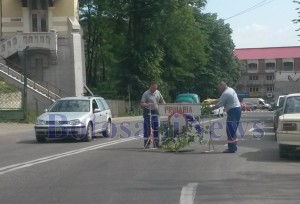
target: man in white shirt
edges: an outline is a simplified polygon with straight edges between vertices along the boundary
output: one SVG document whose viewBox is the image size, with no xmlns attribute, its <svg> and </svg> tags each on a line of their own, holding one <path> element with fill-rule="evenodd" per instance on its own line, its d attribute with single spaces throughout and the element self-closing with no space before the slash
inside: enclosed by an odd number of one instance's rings
<svg viewBox="0 0 300 204">
<path fill-rule="evenodd" d="M 218 89 L 221 94 L 220 98 L 211 103 L 217 104 L 212 109 L 216 109 L 223 106 L 226 110 L 227 114 L 226 126 L 226 130 L 228 141 L 228 149 L 225 150 L 224 153 L 234 153 L 237 151 L 236 136 L 236 132 L 240 121 L 241 115 L 241 109 L 239 100 L 237 95 L 235 91 L 230 87 L 228 87 L 226 83 L 222 81 L 218 85 Z"/>
</svg>

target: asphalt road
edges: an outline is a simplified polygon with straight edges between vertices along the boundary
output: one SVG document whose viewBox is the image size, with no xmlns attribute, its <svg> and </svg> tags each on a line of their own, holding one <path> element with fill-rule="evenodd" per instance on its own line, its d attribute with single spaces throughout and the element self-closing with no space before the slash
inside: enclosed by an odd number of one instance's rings
<svg viewBox="0 0 300 204">
<path fill-rule="evenodd" d="M 243 114 L 242 121 L 239 131 L 238 153 L 228 154 L 221 153 L 226 147 L 223 127 L 225 118 L 212 118 L 215 123 L 214 142 L 215 152 L 205 153 L 209 145 L 196 143 L 181 152 L 163 152 L 159 150 L 144 150 L 142 146 L 143 142 L 140 138 L 141 118 L 130 118 L 116 119 L 116 130 L 113 138 L 108 139 L 99 137 L 89 143 L 68 141 L 60 141 L 41 144 L 35 141 L 33 125 L 15 124 L 0 124 L 0 203 L 19 204 L 33 204 L 62 203 L 79 204 L 83 203 L 108 204 L 154 204 L 225 203 L 279 203 L 300 203 L 299 162 L 300 156 L 295 154 L 289 159 L 279 159 L 277 146 L 272 129 L 272 112 L 251 112 Z"/>
</svg>

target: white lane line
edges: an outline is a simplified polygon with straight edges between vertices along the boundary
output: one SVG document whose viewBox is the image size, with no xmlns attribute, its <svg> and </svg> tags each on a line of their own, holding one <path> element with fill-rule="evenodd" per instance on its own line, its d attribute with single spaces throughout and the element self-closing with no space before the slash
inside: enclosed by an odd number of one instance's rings
<svg viewBox="0 0 300 204">
<path fill-rule="evenodd" d="M 256 129 L 252 128 L 248 130 L 248 132 L 252 132 Z"/>
<path fill-rule="evenodd" d="M 61 158 L 77 154 L 93 150 L 99 149 L 105 147 L 110 146 L 121 143 L 129 141 L 136 140 L 136 138 L 125 138 L 127 139 L 122 139 L 105 143 L 101 144 L 94 145 L 92 146 L 79 149 L 70 151 L 63 153 L 44 157 L 26 162 L 20 163 L 15 164 L 3 167 L 0 168 L 0 175 L 2 175 L 9 172 L 15 171 L 19 169 L 25 168 L 38 164 L 47 162 Z"/>
<path fill-rule="evenodd" d="M 196 195 L 196 191 L 198 186 L 198 183 L 189 183 L 188 185 L 183 187 L 181 191 L 180 200 L 180 204 L 194 204 L 194 200 Z"/>
</svg>

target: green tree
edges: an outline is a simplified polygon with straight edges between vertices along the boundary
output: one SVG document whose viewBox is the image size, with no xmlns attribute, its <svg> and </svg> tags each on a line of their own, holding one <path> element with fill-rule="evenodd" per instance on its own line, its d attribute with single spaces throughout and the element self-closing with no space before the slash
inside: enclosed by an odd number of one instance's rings
<svg viewBox="0 0 300 204">
<path fill-rule="evenodd" d="M 294 10 L 296 10 L 299 18 L 298 19 L 294 19 L 292 20 L 295 24 L 299 24 L 300 22 L 300 1 L 296 0 L 292 1 L 297 4 L 298 4 L 298 7 Z M 300 31 L 300 28 L 299 28 L 295 31 Z M 300 34 L 297 35 L 300 36 Z"/>
<path fill-rule="evenodd" d="M 166 97 L 170 95 L 172 99 L 176 94 L 184 92 L 194 92 L 200 94 L 201 98 L 210 97 L 215 94 L 214 87 L 217 81 L 222 80 L 229 82 L 233 85 L 240 75 L 240 66 L 233 52 L 234 46 L 230 36 L 231 30 L 228 24 L 226 24 L 214 14 L 203 14 L 202 10 L 206 3 L 205 0 L 82 0 L 80 4 L 81 23 L 84 30 L 86 45 L 87 82 L 102 95 L 106 94 L 102 90 L 112 90 L 104 96 L 111 98 L 123 98 L 127 96 L 127 88 L 131 87 L 132 100 L 139 100 L 142 94 L 148 87 L 148 83 L 152 80 L 157 80 L 160 84 L 160 89 Z"/>
<path fill-rule="evenodd" d="M 234 44 L 231 38 L 232 31 L 229 24 L 225 24 L 223 20 L 218 18 L 216 14 L 209 13 L 205 14 L 195 11 L 195 17 L 197 22 L 199 22 L 199 26 L 204 30 L 208 37 L 206 46 L 205 51 L 208 56 L 207 63 L 204 67 L 200 67 L 196 75 L 197 80 L 195 84 L 200 93 L 199 93 L 202 97 L 204 99 L 208 97 L 217 97 L 218 93 L 216 91 L 215 87 L 218 82 L 222 80 L 228 83 L 229 85 L 234 86 L 240 76 L 242 71 L 242 67 L 238 60 L 234 54 Z"/>
</svg>

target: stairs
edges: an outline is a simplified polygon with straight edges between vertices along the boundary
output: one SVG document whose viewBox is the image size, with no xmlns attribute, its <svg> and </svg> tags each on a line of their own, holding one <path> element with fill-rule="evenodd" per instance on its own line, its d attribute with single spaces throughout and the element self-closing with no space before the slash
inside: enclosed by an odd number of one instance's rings
<svg viewBox="0 0 300 204">
<path fill-rule="evenodd" d="M 0 63 L 0 75 L 5 76 L 5 78 L 9 78 L 11 82 L 12 80 L 16 86 L 19 87 L 24 87 L 24 76 L 18 72 L 10 68 L 4 64 L 2 63 Z M 27 79 L 27 88 L 28 88 L 41 95 L 45 97 L 53 102 L 60 97 L 58 94 L 51 91 L 45 87 L 35 82 L 28 78 Z"/>
</svg>

